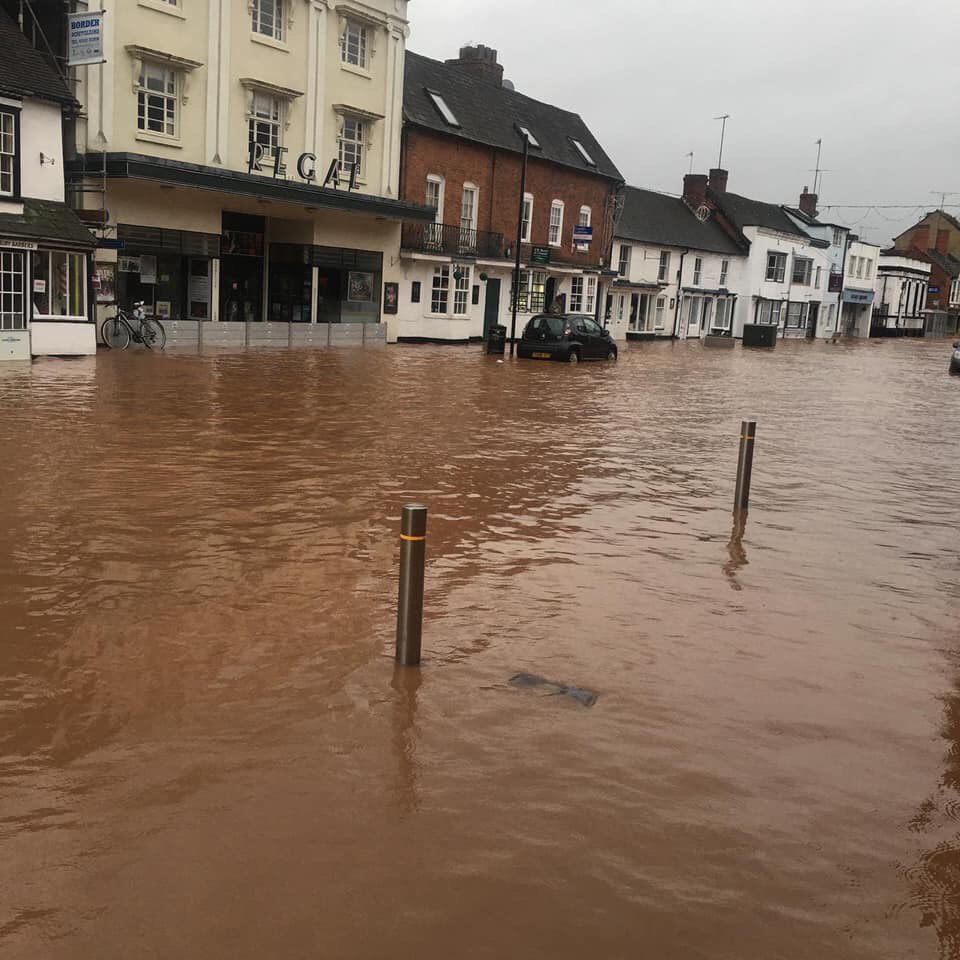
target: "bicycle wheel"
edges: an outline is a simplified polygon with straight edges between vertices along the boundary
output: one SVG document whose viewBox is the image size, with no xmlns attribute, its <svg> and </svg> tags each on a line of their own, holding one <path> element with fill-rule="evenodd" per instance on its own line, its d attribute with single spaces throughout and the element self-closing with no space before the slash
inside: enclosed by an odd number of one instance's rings
<svg viewBox="0 0 960 960">
<path fill-rule="evenodd" d="M 144 318 L 141 322 L 140 331 L 140 335 L 145 346 L 149 349 L 163 350 L 166 342 L 166 334 L 161 322 L 153 318 Z"/>
<path fill-rule="evenodd" d="M 110 349 L 125 350 L 129 345 L 131 340 L 132 332 L 128 324 L 119 316 L 115 316 L 106 319 L 101 326 L 101 337 L 104 344 Z"/>
</svg>

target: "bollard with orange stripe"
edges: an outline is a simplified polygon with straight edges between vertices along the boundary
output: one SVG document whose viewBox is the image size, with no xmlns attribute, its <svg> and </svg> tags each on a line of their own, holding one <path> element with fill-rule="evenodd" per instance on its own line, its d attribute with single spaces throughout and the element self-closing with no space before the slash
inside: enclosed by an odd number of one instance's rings
<svg viewBox="0 0 960 960">
<path fill-rule="evenodd" d="M 396 663 L 401 666 L 418 666 L 421 661 L 421 651 L 427 522 L 427 507 L 420 504 L 408 504 L 402 507 L 400 575 L 396 647 Z"/>
<path fill-rule="evenodd" d="M 741 429 L 734 511 L 746 511 L 749 507 L 749 503 L 753 461 L 755 446 L 757 422 L 753 420 L 748 421 L 744 420 L 741 425 Z"/>
</svg>

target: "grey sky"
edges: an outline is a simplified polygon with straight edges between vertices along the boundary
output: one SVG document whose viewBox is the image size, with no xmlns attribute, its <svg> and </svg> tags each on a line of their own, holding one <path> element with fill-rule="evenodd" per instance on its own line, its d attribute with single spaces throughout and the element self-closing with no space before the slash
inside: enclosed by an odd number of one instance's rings
<svg viewBox="0 0 960 960">
<path fill-rule="evenodd" d="M 822 205 L 828 204 L 909 203 L 932 209 L 940 204 L 932 190 L 956 191 L 946 203 L 960 213 L 960 8 L 953 0 L 807 0 L 799 5 L 756 0 L 484 0 L 410 0 L 411 50 L 440 59 L 454 57 L 462 42 L 483 42 L 498 49 L 507 74 L 519 91 L 580 113 L 631 184 L 678 194 L 693 149 L 699 173 L 716 164 L 721 125 L 712 118 L 730 112 L 724 160 L 732 191 L 774 202 L 796 202 L 804 184 L 812 187 L 818 137 L 824 138 Z M 885 244 L 921 212 L 914 210 L 827 210 L 823 217 L 852 225 L 869 241 Z"/>
</svg>

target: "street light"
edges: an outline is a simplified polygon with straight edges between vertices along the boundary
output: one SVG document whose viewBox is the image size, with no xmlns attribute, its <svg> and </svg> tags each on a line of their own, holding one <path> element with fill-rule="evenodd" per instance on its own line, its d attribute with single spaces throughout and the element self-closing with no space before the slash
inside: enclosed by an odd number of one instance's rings
<svg viewBox="0 0 960 960">
<path fill-rule="evenodd" d="M 520 190 L 516 245 L 515 252 L 515 263 L 513 279 L 513 294 L 510 349 L 510 357 L 514 357 L 516 332 L 517 310 L 519 295 L 521 256 L 521 246 L 523 238 L 523 223 L 525 200 L 525 192 L 530 142 L 527 132 L 519 131 L 524 141 Z"/>
</svg>

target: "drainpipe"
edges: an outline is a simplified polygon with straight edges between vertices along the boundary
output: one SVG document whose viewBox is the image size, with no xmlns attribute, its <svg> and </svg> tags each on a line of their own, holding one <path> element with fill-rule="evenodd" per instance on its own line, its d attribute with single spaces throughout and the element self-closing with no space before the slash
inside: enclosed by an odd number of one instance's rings
<svg viewBox="0 0 960 960">
<path fill-rule="evenodd" d="M 682 274 L 685 257 L 690 251 L 688 247 L 681 254 L 681 259 L 677 277 L 677 292 L 674 325 L 671 339 L 676 339 L 678 334 L 679 319 L 682 300 Z"/>
</svg>

